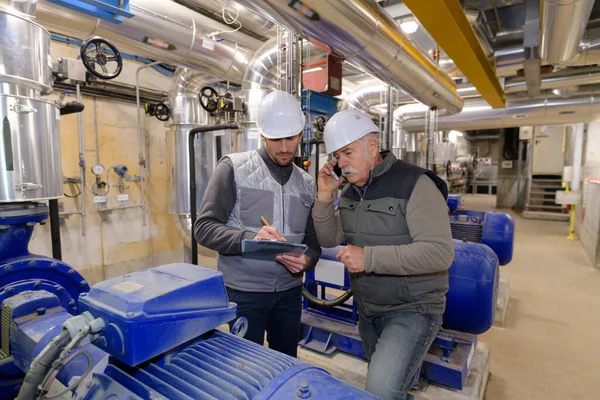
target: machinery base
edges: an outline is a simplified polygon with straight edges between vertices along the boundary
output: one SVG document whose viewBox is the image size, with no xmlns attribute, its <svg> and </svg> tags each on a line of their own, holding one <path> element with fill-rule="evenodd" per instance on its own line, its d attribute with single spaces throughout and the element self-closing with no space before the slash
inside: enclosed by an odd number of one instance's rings
<svg viewBox="0 0 600 400">
<path fill-rule="evenodd" d="M 498 284 L 497 305 L 495 316 L 494 325 L 502 327 L 504 323 L 508 307 L 509 300 L 510 296 L 510 286 L 508 280 L 500 279 Z"/>
<path fill-rule="evenodd" d="M 458 390 L 440 386 L 426 382 L 421 382 L 416 390 L 410 391 L 415 400 L 482 400 L 484 395 L 489 376 L 490 356 L 490 350 L 487 344 L 479 342 L 477 346 L 466 382 L 462 390 Z M 299 348 L 298 357 L 301 361 L 322 367 L 327 370 L 333 375 L 359 388 L 364 389 L 366 380 L 367 368 L 367 361 L 339 351 L 330 356 L 317 353 L 307 349 Z"/>
<path fill-rule="evenodd" d="M 463 388 L 472 363 L 478 336 L 460 332 L 441 330 L 425 357 L 422 367 L 422 374 L 427 380 L 458 389 Z M 302 320 L 302 339 L 299 343 L 299 347 L 328 356 L 335 356 L 342 352 L 361 359 L 365 358 L 357 326 L 343 323 L 309 313 L 303 311 Z"/>
</svg>

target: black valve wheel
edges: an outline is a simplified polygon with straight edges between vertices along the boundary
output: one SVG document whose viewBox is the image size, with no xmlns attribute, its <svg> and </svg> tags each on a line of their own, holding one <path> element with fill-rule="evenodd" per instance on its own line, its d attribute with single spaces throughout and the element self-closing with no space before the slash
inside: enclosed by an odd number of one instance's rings
<svg viewBox="0 0 600 400">
<path fill-rule="evenodd" d="M 209 86 L 204 86 L 200 91 L 200 102 L 202 107 L 207 111 L 212 113 L 216 111 L 218 107 L 219 103 L 219 96 L 216 90 Z"/>
<path fill-rule="evenodd" d="M 323 131 L 324 133 L 325 125 L 326 125 L 325 118 L 321 116 L 319 116 L 315 118 L 315 120 L 316 126 L 318 131 L 322 133 Z"/>
<path fill-rule="evenodd" d="M 116 78 L 121 73 L 123 66 L 123 59 L 118 49 L 111 43 L 107 40 L 100 37 L 90 37 L 81 44 L 80 51 L 81 59 L 86 69 L 93 75 L 101 79 L 107 80 Z"/>
<path fill-rule="evenodd" d="M 170 109 L 167 105 L 163 103 L 160 103 L 155 106 L 154 111 L 154 116 L 159 120 L 165 122 L 163 121 L 168 121 L 171 115 L 171 113 Z"/>
</svg>

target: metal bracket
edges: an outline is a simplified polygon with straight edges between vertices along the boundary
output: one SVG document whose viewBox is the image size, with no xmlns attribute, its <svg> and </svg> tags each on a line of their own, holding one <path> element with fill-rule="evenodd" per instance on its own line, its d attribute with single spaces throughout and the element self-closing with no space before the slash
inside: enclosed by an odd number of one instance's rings
<svg viewBox="0 0 600 400">
<path fill-rule="evenodd" d="M 15 184 L 15 190 L 20 192 L 33 191 L 38 190 L 42 188 L 42 184 L 32 183 L 23 183 L 19 184 Z"/>
<path fill-rule="evenodd" d="M 111 22 L 119 24 L 123 22 L 125 18 L 130 18 L 134 16 L 130 11 L 129 0 L 56 0 L 47 0 L 50 2 L 73 10 L 79 12 L 98 18 Z"/>
<path fill-rule="evenodd" d="M 34 108 L 26 104 L 25 104 L 16 103 L 9 106 L 9 110 L 20 114 L 25 114 L 33 112 L 37 112 L 37 109 Z"/>
</svg>

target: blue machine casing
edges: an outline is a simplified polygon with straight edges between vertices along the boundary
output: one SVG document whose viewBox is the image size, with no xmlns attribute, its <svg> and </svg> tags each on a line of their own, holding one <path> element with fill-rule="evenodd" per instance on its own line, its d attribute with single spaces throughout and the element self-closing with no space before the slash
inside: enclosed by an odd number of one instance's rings
<svg viewBox="0 0 600 400">
<path fill-rule="evenodd" d="M 463 210 L 454 212 L 449 215 L 453 239 L 462 240 L 475 243 L 481 243 L 487 245 L 495 252 L 498 257 L 500 265 L 506 265 L 512 261 L 514 241 L 514 221 L 507 213 L 491 212 L 484 212 Z"/>
<path fill-rule="evenodd" d="M 228 302 L 227 295 L 221 272 L 205 268 L 200 268 L 181 263 L 167 265 L 137 272 L 108 280 L 94 285 L 89 293 L 80 296 L 80 306 L 82 311 L 90 311 L 93 315 L 104 319 L 106 327 L 96 345 L 128 365 L 133 366 L 164 353 L 217 327 L 234 319 L 236 314 L 236 304 Z"/>
<path fill-rule="evenodd" d="M 95 373 L 90 390 L 82 399 L 89 400 L 100 400 L 109 399 L 120 400 L 165 399 L 241 399 L 268 400 L 290 399 L 373 400 L 377 397 L 362 391 L 330 375 L 325 370 L 300 362 L 296 359 L 226 333 L 214 331 L 169 353 L 139 367 L 128 367 L 112 360 L 103 373 Z"/>
<path fill-rule="evenodd" d="M 475 334 L 480 334 L 486 331 L 493 325 L 496 307 L 497 291 L 499 279 L 498 257 L 487 245 L 473 243 L 466 243 L 455 240 L 455 259 L 449 270 L 449 290 L 446 296 L 446 310 L 443 317 L 443 328 Z"/>
<path fill-rule="evenodd" d="M 459 194 L 449 194 L 447 200 L 447 205 L 451 213 L 459 210 L 462 206 L 462 196 Z"/>
</svg>

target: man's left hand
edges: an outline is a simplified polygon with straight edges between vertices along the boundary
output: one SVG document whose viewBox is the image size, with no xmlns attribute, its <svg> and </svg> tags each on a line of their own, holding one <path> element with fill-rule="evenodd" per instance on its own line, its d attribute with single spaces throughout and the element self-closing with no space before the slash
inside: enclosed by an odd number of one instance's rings
<svg viewBox="0 0 600 400">
<path fill-rule="evenodd" d="M 289 255 L 284 255 L 276 256 L 276 261 L 284 265 L 288 270 L 294 274 L 300 273 L 307 269 L 311 265 L 311 260 L 308 256 L 304 255 L 297 257 Z"/>
<path fill-rule="evenodd" d="M 350 273 L 355 273 L 364 272 L 365 268 L 364 263 L 364 249 L 360 247 L 354 246 L 345 246 L 338 252 L 337 257 L 346 267 Z"/>
</svg>

